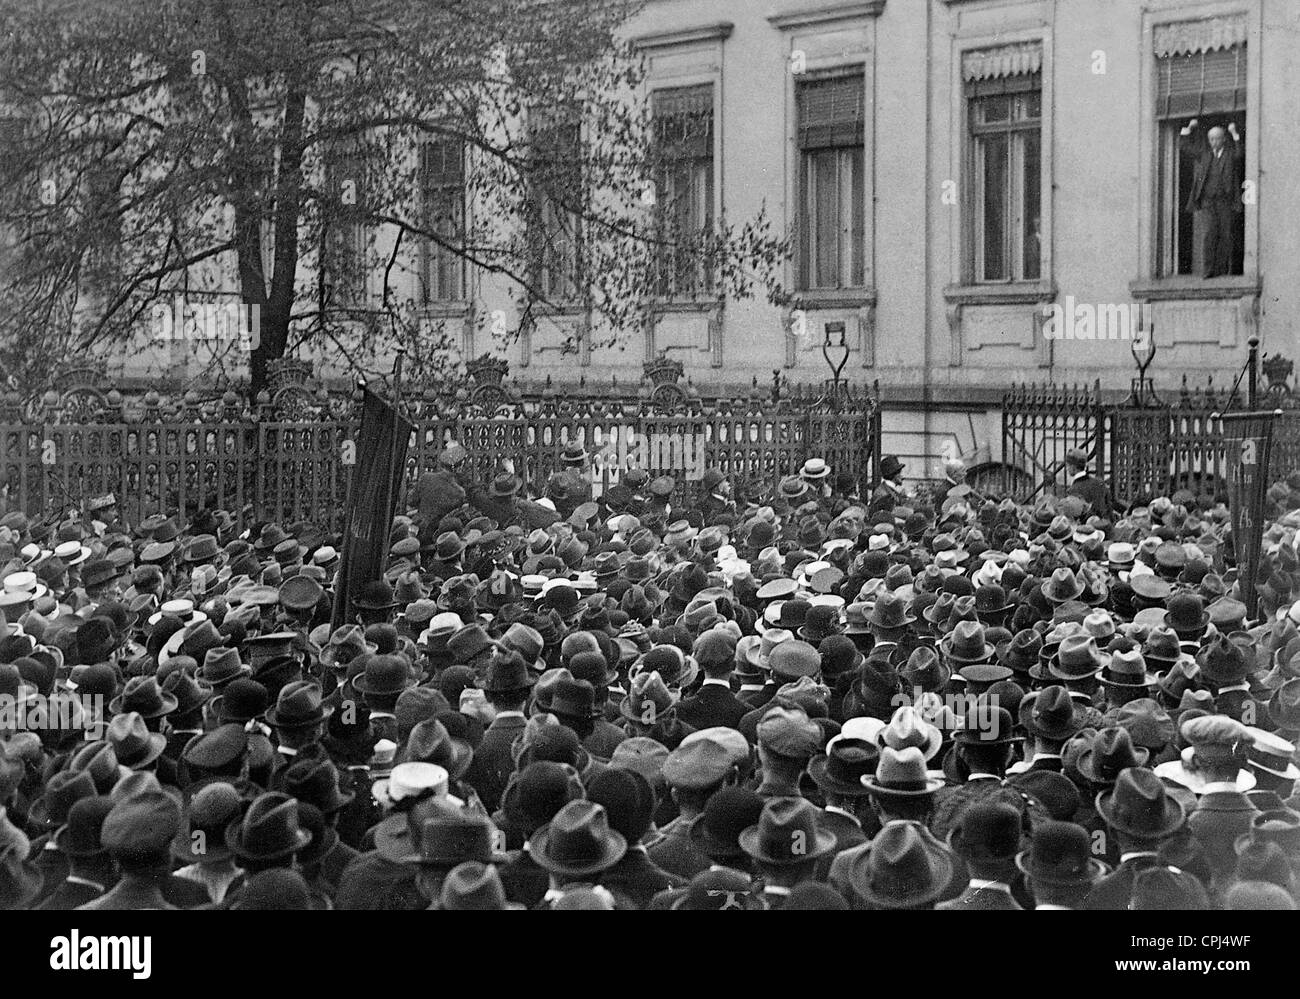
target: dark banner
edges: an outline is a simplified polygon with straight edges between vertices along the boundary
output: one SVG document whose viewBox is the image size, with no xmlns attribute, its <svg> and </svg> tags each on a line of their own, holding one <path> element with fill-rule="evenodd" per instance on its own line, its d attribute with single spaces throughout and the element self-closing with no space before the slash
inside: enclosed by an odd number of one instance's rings
<svg viewBox="0 0 1300 999">
<path fill-rule="evenodd" d="M 335 628 L 352 619 L 351 598 L 356 586 L 382 577 L 389 547 L 388 540 L 413 426 L 387 402 L 366 388 L 361 422 L 355 443 L 356 458 L 346 512 L 340 574 L 337 580 L 332 624 Z"/>
<path fill-rule="evenodd" d="M 1266 498 L 1270 482 L 1269 473 L 1274 423 L 1281 410 L 1223 414 L 1222 418 L 1234 548 L 1239 578 L 1240 598 L 1247 608 L 1247 617 L 1256 616 L 1256 578 L 1260 559 Z"/>
</svg>

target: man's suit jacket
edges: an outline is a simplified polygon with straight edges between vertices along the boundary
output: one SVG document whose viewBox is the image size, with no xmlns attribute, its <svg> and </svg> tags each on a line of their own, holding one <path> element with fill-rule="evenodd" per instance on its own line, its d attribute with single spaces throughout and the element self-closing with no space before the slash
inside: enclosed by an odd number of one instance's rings
<svg viewBox="0 0 1300 999">
<path fill-rule="evenodd" d="M 1188 210 L 1208 208 L 1212 202 L 1230 202 L 1237 206 L 1241 205 L 1241 192 L 1243 180 L 1243 168 L 1239 152 L 1239 143 L 1227 137 L 1220 156 L 1216 158 L 1212 150 L 1206 148 L 1194 165 L 1193 181 L 1187 206 Z"/>
<path fill-rule="evenodd" d="M 494 812 L 499 808 L 502 795 L 515 768 L 515 763 L 510 748 L 526 727 L 526 719 L 518 714 L 493 720 L 485 732 L 479 747 L 475 750 L 470 767 L 463 779 L 475 789 L 486 808 Z"/>
<path fill-rule="evenodd" d="M 625 896 L 640 908 L 645 908 L 656 894 L 669 888 L 683 887 L 688 883 L 685 879 L 670 874 L 653 863 L 642 847 L 631 847 L 618 863 L 596 876 L 595 880 L 600 884 Z"/>
<path fill-rule="evenodd" d="M 651 861 L 667 873 L 682 878 L 689 879 L 710 867 L 713 861 L 695 847 L 689 833 L 694 821 L 680 816 L 660 829 L 661 838 L 647 849 Z"/>
<path fill-rule="evenodd" d="M 1214 707 L 1215 713 L 1224 715 L 1238 721 L 1242 721 L 1246 703 L 1254 703 L 1248 690 L 1227 690 L 1217 694 L 1214 700 Z"/>
<path fill-rule="evenodd" d="M 1257 809 L 1243 793 L 1235 791 L 1215 791 L 1201 795 L 1188 820 L 1188 825 L 1211 869 L 1215 887 L 1220 887 L 1232 880 L 1236 865 L 1235 841 L 1240 836 L 1250 832 Z"/>
<path fill-rule="evenodd" d="M 52 848 L 46 848 L 49 842 L 48 837 L 42 837 L 32 842 L 29 855 L 39 869 L 44 879 L 41 892 L 32 903 L 32 907 L 37 907 L 39 903 L 50 895 L 64 880 L 70 872 L 68 859 L 62 852 Z"/>
<path fill-rule="evenodd" d="M 1075 496 L 1089 503 L 1094 513 L 1104 517 L 1111 512 L 1111 505 L 1110 491 L 1105 482 L 1098 478 L 1089 474 L 1070 483 L 1066 490 L 1067 496 Z"/>
<path fill-rule="evenodd" d="M 49 911 L 69 911 L 94 901 L 104 895 L 103 891 L 85 884 L 64 881 L 55 888 L 53 892 L 34 908 Z"/>
<path fill-rule="evenodd" d="M 695 694 L 682 700 L 677 707 L 677 714 L 680 719 L 697 730 L 718 726 L 738 728 L 741 719 L 753 706 L 745 703 L 727 687 L 717 683 L 707 683 Z"/>
<path fill-rule="evenodd" d="M 1107 910 L 1116 911 L 1127 910 L 1131 899 L 1133 885 L 1138 872 L 1149 867 L 1157 866 L 1161 863 L 1157 857 L 1144 855 L 1131 858 L 1123 862 L 1110 874 L 1102 878 L 1094 885 L 1085 898 L 1080 908 L 1091 910 Z"/>
<path fill-rule="evenodd" d="M 761 690 L 744 692 L 738 695 L 738 699 L 744 704 L 748 706 L 747 712 L 764 706 L 770 702 L 775 696 L 780 684 L 768 681 Z"/>
</svg>

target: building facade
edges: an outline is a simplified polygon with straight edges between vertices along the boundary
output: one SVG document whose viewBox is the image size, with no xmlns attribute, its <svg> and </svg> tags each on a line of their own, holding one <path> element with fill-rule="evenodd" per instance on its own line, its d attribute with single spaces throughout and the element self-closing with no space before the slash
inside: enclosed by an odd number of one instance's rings
<svg viewBox="0 0 1300 999">
<path fill-rule="evenodd" d="M 590 349 L 582 312 L 551 311 L 508 348 L 495 348 L 483 329 L 485 315 L 513 323 L 509 290 L 432 251 L 421 255 L 419 279 L 430 320 L 452 327 L 464 357 L 500 353 L 521 382 L 636 382 L 644 362 L 662 354 L 682 362 L 695 385 L 742 390 L 779 372 L 793 381 L 819 381 L 828 375 L 824 344 L 847 347 L 846 379 L 879 385 L 886 408 L 884 449 L 903 455 L 909 476 L 937 477 L 943 455 L 998 459 L 1001 394 L 1015 381 L 1100 382 L 1103 389 L 1127 392 L 1137 351 L 1154 338 L 1156 386 L 1172 386 L 1184 375 L 1231 383 L 1256 335 L 1267 352 L 1294 355 L 1300 283 L 1291 277 L 1300 244 L 1300 206 L 1286 180 L 1300 169 L 1300 134 L 1297 130 L 1300 4 L 1285 0 L 652 0 L 626 29 L 646 58 L 652 114 L 673 137 L 671 158 L 657 176 L 657 197 L 673 205 L 674 223 L 696 228 L 766 213 L 794 245 L 782 281 L 796 296 L 790 307 L 718 298 L 714 278 L 691 260 L 663 260 L 650 319 L 614 349 Z M 423 194 L 456 224 L 464 164 L 452 149 L 425 150 Z M 567 280 L 561 259 L 551 280 Z"/>
</svg>

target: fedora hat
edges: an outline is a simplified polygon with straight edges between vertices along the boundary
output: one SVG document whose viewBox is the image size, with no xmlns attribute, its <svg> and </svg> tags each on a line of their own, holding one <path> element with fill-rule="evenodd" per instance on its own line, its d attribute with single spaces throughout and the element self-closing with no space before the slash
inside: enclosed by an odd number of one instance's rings
<svg viewBox="0 0 1300 999">
<path fill-rule="evenodd" d="M 1112 788 L 1101 791 L 1095 799 L 1095 808 L 1112 829 L 1143 840 L 1158 840 L 1168 837 L 1183 827 L 1187 818 L 1183 805 L 1169 793 L 1161 779 L 1153 772 L 1139 767 L 1133 767 L 1119 772 Z"/>
<path fill-rule="evenodd" d="M 881 749 L 874 775 L 865 775 L 861 778 L 864 788 L 873 795 L 885 798 L 895 797 L 906 798 L 931 795 L 945 784 L 943 780 L 929 776 L 926 764 L 928 760 L 920 748 L 912 746 L 897 750 L 886 744 Z"/>
<path fill-rule="evenodd" d="M 495 866 L 477 861 L 466 861 L 453 868 L 444 879 L 438 904 L 439 909 L 445 911 L 488 911 L 523 910 L 527 908 L 524 904 L 507 901 L 505 890 Z"/>
<path fill-rule="evenodd" d="M 800 864 L 814 860 L 834 850 L 836 843 L 835 834 L 818 827 L 816 808 L 803 798 L 780 797 L 769 799 L 764 805 L 757 823 L 741 832 L 737 840 L 741 849 L 756 861 L 777 866 Z"/>
<path fill-rule="evenodd" d="M 984 625 L 974 621 L 959 621 L 951 632 L 939 644 L 940 650 L 948 660 L 960 663 L 979 663 L 987 661 L 995 655 L 996 651 L 995 647 L 987 642 Z"/>
<path fill-rule="evenodd" d="M 1120 727 L 1108 727 L 1100 730 L 1076 758 L 1075 769 L 1092 783 L 1105 786 L 1113 786 L 1120 773 L 1126 769 L 1144 766 L 1149 758 L 1148 750 L 1134 745 L 1127 730 Z"/>
<path fill-rule="evenodd" d="M 896 752 L 915 747 L 923 754 L 925 760 L 932 760 L 938 753 L 943 743 L 943 733 L 938 727 L 927 721 L 915 707 L 906 704 L 897 708 L 889 722 L 880 732 L 878 741 L 882 748 L 890 748 Z"/>
<path fill-rule="evenodd" d="M 243 817 L 232 822 L 226 829 L 225 840 L 227 846 L 237 858 L 263 863 L 282 859 L 300 851 L 311 843 L 313 835 L 299 826 L 298 801 L 283 792 L 263 793 L 252 802 Z"/>
<path fill-rule="evenodd" d="M 1053 605 L 1061 604 L 1078 598 L 1086 588 L 1084 582 L 1069 568 L 1062 567 L 1055 570 L 1050 577 L 1041 584 L 1040 590 L 1044 597 Z"/>
<path fill-rule="evenodd" d="M 1110 656 L 1098 650 L 1096 639 L 1087 634 L 1076 634 L 1065 637 L 1049 662 L 1047 671 L 1054 677 L 1065 680 L 1082 680 L 1096 675 L 1108 664 Z"/>
<path fill-rule="evenodd" d="M 952 879 L 956 866 L 954 855 L 921 823 L 908 820 L 895 820 L 887 823 L 872 840 L 871 848 L 854 858 L 850 873 L 852 887 L 871 907 L 879 909 L 910 909 L 929 905 L 941 898 Z"/>
<path fill-rule="evenodd" d="M 135 712 L 145 719 L 157 718 L 174 712 L 179 704 L 174 695 L 162 691 L 155 676 L 136 676 L 128 680 L 121 694 L 110 701 L 109 710 L 115 714 Z"/>
<path fill-rule="evenodd" d="M 548 872 L 572 878 L 589 876 L 612 867 L 626 854 L 627 842 L 622 835 L 609 827 L 608 817 L 602 805 L 582 799 L 568 802 L 549 823 L 536 831 L 528 840 L 528 851 L 532 860 Z"/>
<path fill-rule="evenodd" d="M 908 603 L 898 595 L 890 591 L 885 591 L 878 595 L 870 613 L 867 617 L 867 623 L 874 629 L 885 631 L 903 628 L 915 622 L 916 618 L 910 611 Z"/>
<path fill-rule="evenodd" d="M 251 676 L 252 668 L 242 662 L 236 649 L 224 646 L 207 649 L 198 674 L 198 679 L 214 688 L 219 690 L 237 678 Z"/>
<path fill-rule="evenodd" d="M 1246 678 L 1249 672 L 1249 666 L 1244 649 L 1227 636 L 1220 635 L 1215 641 L 1201 648 L 1196 657 L 1196 662 L 1204 676 L 1212 683 L 1222 686 L 1239 683 Z"/>
<path fill-rule="evenodd" d="M 1103 668 L 1098 680 L 1104 685 L 1110 687 L 1144 689 L 1155 685 L 1157 681 L 1155 675 L 1147 671 L 1145 659 L 1138 648 L 1112 653 L 1109 661 Z"/>
<path fill-rule="evenodd" d="M 1077 733 L 1085 724 L 1087 713 L 1083 706 L 1076 701 L 1065 687 L 1058 685 L 1050 685 L 1037 691 L 1030 692 L 1022 699 L 1018 708 L 1020 723 L 1030 734 L 1052 740 L 1064 740 Z"/>
<path fill-rule="evenodd" d="M 266 721 L 275 728 L 286 729 L 308 728 L 322 724 L 329 718 L 334 708 L 322 704 L 322 690 L 319 684 L 313 680 L 297 680 L 287 684 L 279 690 L 276 704 L 266 712 Z"/>
<path fill-rule="evenodd" d="M 1164 617 L 1165 625 L 1178 633 L 1200 633 L 1209 622 L 1210 616 L 1201 597 L 1193 593 L 1184 592 L 1172 595 L 1167 602 Z"/>
<path fill-rule="evenodd" d="M 808 774 L 825 793 L 851 797 L 863 796 L 868 793 L 862 778 L 872 776 L 881 753 L 878 746 L 864 740 L 835 736 L 828 742 L 825 753 L 813 757 L 808 763 Z"/>
<path fill-rule="evenodd" d="M 150 732 L 146 727 L 144 717 L 133 711 L 116 715 L 109 724 L 105 738 L 113 749 L 119 764 L 133 770 L 140 770 L 157 760 L 166 747 L 167 739 L 163 734 Z"/>
</svg>

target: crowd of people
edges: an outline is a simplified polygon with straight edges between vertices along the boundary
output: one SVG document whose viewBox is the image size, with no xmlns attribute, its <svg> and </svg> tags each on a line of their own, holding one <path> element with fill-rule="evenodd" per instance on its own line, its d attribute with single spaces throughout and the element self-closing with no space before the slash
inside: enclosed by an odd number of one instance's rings
<svg viewBox="0 0 1300 999">
<path fill-rule="evenodd" d="M 882 485 L 865 498 L 817 457 L 752 501 L 736 499 L 724 472 L 709 468 L 699 489 L 634 468 L 595 499 L 581 446 L 532 499 L 507 465 L 487 483 L 473 482 L 464 450 L 452 444 L 414 486 L 391 530 L 386 574 L 336 594 L 341 542 L 312 523 L 250 523 L 227 511 L 203 511 L 184 521 L 165 510 L 129 525 L 109 495 L 54 523 L 10 511 L 0 524 L 0 909 L 1296 909 L 1300 871 L 1300 800 L 1295 746 L 1300 725 L 1300 508 L 1267 525 L 1253 612 L 1243 603 L 1228 510 L 1221 498 L 1182 492 L 1119 512 L 1083 468 L 1062 495 L 1025 504 L 976 494 L 955 462 L 938 485 L 913 493 L 897 456 L 884 458 Z"/>
</svg>

